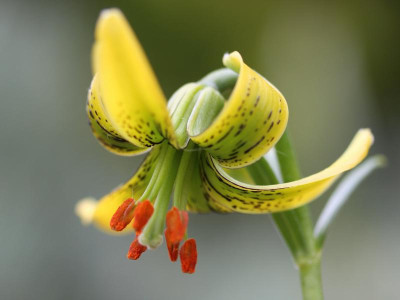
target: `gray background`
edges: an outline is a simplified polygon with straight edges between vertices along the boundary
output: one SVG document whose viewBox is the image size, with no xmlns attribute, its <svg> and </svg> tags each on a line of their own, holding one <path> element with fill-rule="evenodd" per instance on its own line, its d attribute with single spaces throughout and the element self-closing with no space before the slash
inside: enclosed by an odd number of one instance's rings
<svg viewBox="0 0 400 300">
<path fill-rule="evenodd" d="M 1 131 L 0 168 L 0 299 L 301 299 L 298 278 L 288 252 L 268 216 L 226 215 L 191 215 L 189 232 L 197 239 L 199 256 L 196 274 L 191 276 L 181 274 L 179 265 L 170 263 L 165 247 L 146 253 L 137 263 L 126 260 L 125 255 L 132 237 L 106 236 L 92 227 L 83 227 L 73 212 L 75 203 L 87 195 L 100 197 L 130 176 L 142 158 L 115 157 L 99 146 L 89 130 L 85 113 L 85 99 L 91 76 L 90 55 L 95 23 L 101 8 L 120 6 L 139 36 L 167 96 L 184 83 L 196 80 L 212 70 L 220 67 L 223 52 L 239 50 L 247 62 L 277 86 L 285 95 L 291 111 L 290 126 L 304 175 L 308 175 L 327 166 L 340 155 L 359 127 L 370 127 L 377 138 L 371 153 L 385 153 L 389 159 L 388 167 L 373 174 L 355 194 L 333 226 L 327 241 L 323 259 L 324 290 L 327 299 L 398 299 L 398 288 L 400 256 L 398 187 L 399 181 L 399 48 L 400 8 L 397 1 L 296 2 L 246 1 L 70 1 L 8 1 L 0 0 L 0 125 Z M 317 215 L 327 197 L 323 197 L 312 204 L 313 212 Z"/>
</svg>

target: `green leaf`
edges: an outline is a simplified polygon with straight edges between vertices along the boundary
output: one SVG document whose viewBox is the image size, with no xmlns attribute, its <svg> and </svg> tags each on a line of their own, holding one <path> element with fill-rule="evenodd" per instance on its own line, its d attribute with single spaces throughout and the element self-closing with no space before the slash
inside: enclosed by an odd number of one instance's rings
<svg viewBox="0 0 400 300">
<path fill-rule="evenodd" d="M 318 247 L 322 248 L 329 227 L 346 202 L 350 197 L 352 193 L 357 187 L 371 172 L 380 167 L 383 167 L 386 163 L 385 157 L 381 155 L 377 155 L 369 158 L 352 171 L 345 177 L 342 180 L 335 190 L 326 204 L 315 226 L 314 235 L 316 238 Z"/>
</svg>

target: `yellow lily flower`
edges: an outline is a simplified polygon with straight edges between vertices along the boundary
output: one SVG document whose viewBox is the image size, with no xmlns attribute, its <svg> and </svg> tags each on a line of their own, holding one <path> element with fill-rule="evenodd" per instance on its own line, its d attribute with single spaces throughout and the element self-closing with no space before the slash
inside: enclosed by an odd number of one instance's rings
<svg viewBox="0 0 400 300">
<path fill-rule="evenodd" d="M 77 206 L 77 213 L 85 223 L 92 223 L 103 230 L 110 231 L 110 223 L 113 230 L 128 232 L 128 224 L 132 223 L 137 235 L 128 253 L 129 258 L 136 259 L 148 248 L 155 248 L 161 243 L 164 229 L 171 260 L 175 261 L 180 252 L 183 272 L 194 273 L 197 254 L 195 241 L 187 238 L 187 211 L 198 212 L 235 212 L 255 214 L 278 212 L 295 208 L 310 202 L 323 193 L 341 174 L 357 165 L 365 158 L 374 138 L 368 129 L 360 130 L 342 156 L 325 170 L 300 180 L 281 184 L 263 186 L 244 183 L 232 177 L 230 169 L 239 168 L 245 174 L 247 166 L 257 161 L 275 145 L 285 131 L 288 119 L 288 108 L 285 98 L 272 84 L 244 63 L 238 51 L 223 56 L 223 62 L 226 68 L 212 73 L 196 83 L 189 83 L 178 90 L 167 102 L 141 46 L 123 14 L 118 9 L 110 9 L 102 12 L 97 24 L 93 52 L 93 65 L 94 75 L 88 95 L 87 110 L 93 134 L 106 149 L 118 155 L 132 156 L 151 151 L 131 179 L 98 201 L 84 198 Z M 168 210 L 172 193 L 173 197 L 172 209 Z M 186 239 L 179 252 L 179 242 Z"/>
</svg>

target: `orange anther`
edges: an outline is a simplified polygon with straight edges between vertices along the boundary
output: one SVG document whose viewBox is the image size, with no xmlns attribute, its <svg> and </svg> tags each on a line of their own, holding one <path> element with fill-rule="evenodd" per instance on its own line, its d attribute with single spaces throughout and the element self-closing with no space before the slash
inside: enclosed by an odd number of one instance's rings
<svg viewBox="0 0 400 300">
<path fill-rule="evenodd" d="M 181 268 L 183 273 L 194 273 L 197 261 L 197 252 L 196 243 L 195 239 L 192 238 L 185 241 L 180 250 L 180 252 Z"/>
<path fill-rule="evenodd" d="M 138 240 L 138 239 L 137 235 L 134 240 L 131 244 L 129 250 L 127 254 L 127 258 L 133 260 L 138 260 L 142 253 L 144 253 L 147 249 L 147 247 L 140 244 Z"/>
<path fill-rule="evenodd" d="M 179 247 L 180 241 L 173 243 L 170 238 L 170 232 L 167 230 L 165 230 L 165 235 L 167 248 L 169 253 L 170 260 L 174 263 L 177 259 L 179 254 Z"/>
<path fill-rule="evenodd" d="M 122 230 L 132 221 L 133 217 L 133 212 L 135 207 L 135 203 L 134 199 L 130 198 L 128 198 L 122 203 L 116 211 L 111 219 L 110 224 L 111 229 L 115 230 L 116 231 L 120 231 Z"/>
<path fill-rule="evenodd" d="M 154 211 L 154 208 L 152 204 L 149 200 L 145 200 L 145 201 L 139 203 L 136 207 L 134 213 L 134 217 L 133 228 L 134 228 L 136 232 L 141 232 L 144 227 L 152 215 Z"/>
<path fill-rule="evenodd" d="M 174 207 L 167 213 L 166 218 L 166 227 L 167 227 L 166 231 L 168 231 L 168 236 L 171 242 L 172 243 L 176 243 L 181 241 L 185 235 L 188 223 L 188 213 L 185 211 L 180 211 L 178 208 Z"/>
</svg>

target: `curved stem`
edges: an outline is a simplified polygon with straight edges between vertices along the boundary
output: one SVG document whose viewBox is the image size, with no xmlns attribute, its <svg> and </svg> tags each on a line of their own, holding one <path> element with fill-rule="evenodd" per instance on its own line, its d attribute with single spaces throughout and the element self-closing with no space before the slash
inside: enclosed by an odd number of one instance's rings
<svg viewBox="0 0 400 300">
<path fill-rule="evenodd" d="M 273 219 L 276 224 L 289 248 L 294 258 L 296 256 L 296 252 L 301 248 L 301 238 L 298 232 L 299 230 L 296 225 L 291 224 L 291 218 L 288 218 L 288 212 L 284 213 L 276 213 L 272 215 Z M 274 184 L 278 184 L 279 181 L 267 161 L 263 157 L 260 160 L 253 164 L 247 167 L 247 169 L 255 184 L 261 185 Z"/>
<path fill-rule="evenodd" d="M 323 300 L 320 264 L 320 253 L 316 245 L 316 241 L 313 235 L 313 226 L 308 206 L 303 206 L 296 209 L 274 214 L 272 216 L 280 232 L 288 246 L 293 257 L 299 269 L 302 291 L 304 300 Z M 288 182 L 296 180 L 301 177 L 296 158 L 287 133 L 286 131 L 276 146 L 277 153 L 282 175 L 284 182 Z M 258 162 L 246 168 L 256 184 L 275 184 L 279 182 L 268 163 L 263 157 Z"/>
<path fill-rule="evenodd" d="M 316 245 L 316 241 L 313 234 L 313 225 L 308 205 L 305 205 L 296 209 L 286 212 L 279 213 L 279 217 L 273 219 L 284 219 L 288 221 L 290 227 L 294 226 L 302 243 L 300 248 L 294 252 L 294 258 L 299 268 L 303 295 L 303 300 L 319 300 L 323 299 L 322 285 L 320 263 L 320 253 Z M 300 179 L 301 177 L 297 161 L 287 131 L 286 131 L 277 144 L 276 149 L 284 182 L 288 182 Z M 279 228 L 281 225 L 278 220 L 277 224 Z"/>
</svg>

